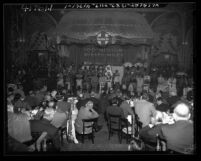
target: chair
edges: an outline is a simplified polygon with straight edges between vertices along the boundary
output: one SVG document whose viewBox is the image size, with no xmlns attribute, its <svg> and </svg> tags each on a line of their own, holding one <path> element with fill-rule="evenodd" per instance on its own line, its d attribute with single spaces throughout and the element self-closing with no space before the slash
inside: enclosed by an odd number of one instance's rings
<svg viewBox="0 0 201 161">
<path fill-rule="evenodd" d="M 135 137 L 139 138 L 137 137 L 139 137 L 139 132 L 141 128 L 142 130 L 142 125 L 143 125 L 141 121 L 139 120 L 139 116 L 135 113 L 135 109 L 133 107 L 133 111 L 135 116 Z"/>
<path fill-rule="evenodd" d="M 94 134 L 95 130 L 95 126 L 97 123 L 98 118 L 94 118 L 92 119 L 84 119 L 82 120 L 83 124 L 83 133 L 81 134 L 77 132 L 76 133 L 81 136 L 82 136 L 82 143 L 84 143 L 85 136 L 88 136 L 89 139 L 91 139 L 93 144 L 94 144 L 94 139 L 95 135 Z M 86 129 L 90 130 L 91 131 L 90 133 L 86 133 Z"/>
<path fill-rule="evenodd" d="M 121 128 L 120 126 L 121 131 L 120 140 L 120 144 L 121 144 L 123 136 L 127 137 L 126 138 L 126 142 L 129 143 L 129 139 L 131 138 L 132 133 L 131 129 L 132 127 L 129 123 L 127 119 L 123 118 L 120 118 L 120 124 Z"/>
<path fill-rule="evenodd" d="M 61 142 L 62 146 L 64 144 L 63 137 L 64 139 L 64 135 L 68 143 L 68 136 L 67 131 L 67 127 L 60 127 L 59 130 Z"/>
<path fill-rule="evenodd" d="M 119 141 L 121 144 L 121 122 L 120 118 L 121 120 L 121 115 L 118 115 L 108 114 L 108 121 L 109 135 L 109 141 L 112 133 L 113 135 L 113 132 L 117 132 L 118 134 Z"/>
<path fill-rule="evenodd" d="M 150 143 L 146 142 L 145 145 L 145 150 L 148 151 L 158 151 L 168 153 L 167 150 L 166 143 L 167 142 L 159 137 L 161 136 L 156 135 L 156 141 L 157 142 L 153 143 L 148 142 Z"/>
</svg>

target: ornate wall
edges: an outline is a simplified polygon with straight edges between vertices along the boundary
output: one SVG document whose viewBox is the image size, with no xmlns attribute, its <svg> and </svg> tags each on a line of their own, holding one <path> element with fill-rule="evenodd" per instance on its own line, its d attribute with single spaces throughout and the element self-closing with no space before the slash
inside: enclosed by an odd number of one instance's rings
<svg viewBox="0 0 201 161">
<path fill-rule="evenodd" d="M 171 64 L 176 64 L 183 68 L 187 69 L 192 67 L 193 43 L 193 16 L 192 11 L 193 7 L 184 7 L 181 5 L 174 5 L 173 3 L 172 7 L 152 11 L 147 9 L 140 10 L 136 11 L 143 15 L 148 22 L 152 29 L 154 34 L 151 51 L 148 52 L 152 56 L 149 60 L 153 63 L 159 64 L 164 64 L 164 62 Z M 78 62 L 88 61 L 103 62 L 103 61 L 117 63 L 125 62 L 129 60 L 133 62 L 137 61 L 140 58 L 146 57 L 148 50 L 144 50 L 144 46 L 139 47 L 132 45 L 116 45 L 116 49 L 112 46 L 104 49 L 100 49 L 92 47 L 77 44 L 77 45 L 73 44 L 66 47 L 61 48 L 57 54 L 61 56 L 66 50 L 68 56 L 65 58 Z M 20 27 L 21 31 L 10 34 L 10 41 L 15 40 L 21 36 L 18 35 L 23 35 L 23 39 L 24 43 L 18 43 L 18 44 L 12 43 L 11 48 L 15 50 L 14 46 L 20 46 L 19 44 L 23 44 L 21 47 L 22 50 L 24 44 L 25 48 L 30 46 L 25 43 L 30 43 L 33 36 L 37 33 L 46 33 L 47 35 L 52 34 L 56 26 L 62 18 L 62 14 L 60 10 L 48 12 L 38 12 L 22 13 L 18 11 L 12 12 L 9 19 L 13 21 L 9 24 L 10 26 L 9 30 L 12 32 L 17 31 L 16 26 L 17 22 Z M 55 49 L 56 37 L 51 37 L 53 38 L 48 39 L 48 45 Z M 20 54 L 15 53 L 16 57 L 20 57 Z M 76 52 L 78 56 L 75 58 L 74 52 Z M 17 13 L 19 16 L 15 17 Z"/>
</svg>

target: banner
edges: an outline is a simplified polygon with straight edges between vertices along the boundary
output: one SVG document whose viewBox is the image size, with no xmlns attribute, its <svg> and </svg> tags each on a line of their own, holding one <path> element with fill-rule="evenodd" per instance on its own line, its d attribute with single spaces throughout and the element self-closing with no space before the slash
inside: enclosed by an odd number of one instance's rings
<svg viewBox="0 0 201 161">
<path fill-rule="evenodd" d="M 92 62 L 101 63 L 109 63 L 109 65 L 112 61 L 112 64 L 120 64 L 122 63 L 123 53 L 123 49 L 121 47 L 117 46 L 113 46 L 103 47 L 91 46 L 87 46 L 83 48 L 83 51 L 84 59 Z"/>
</svg>

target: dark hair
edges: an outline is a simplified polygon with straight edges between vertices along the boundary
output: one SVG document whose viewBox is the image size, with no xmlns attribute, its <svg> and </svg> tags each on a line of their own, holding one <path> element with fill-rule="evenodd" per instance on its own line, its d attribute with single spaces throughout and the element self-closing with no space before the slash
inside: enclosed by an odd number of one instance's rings
<svg viewBox="0 0 201 161">
<path fill-rule="evenodd" d="M 11 87 L 8 87 L 8 92 L 13 92 L 15 90 Z"/>
<path fill-rule="evenodd" d="M 16 93 L 14 97 L 14 102 L 18 100 L 22 97 L 21 94 L 17 93 Z"/>
<path fill-rule="evenodd" d="M 148 94 L 147 93 L 143 93 L 142 95 L 142 99 L 144 99 L 148 101 L 149 99 Z"/>
<path fill-rule="evenodd" d="M 191 91 L 188 91 L 187 95 L 187 99 L 188 101 L 192 101 L 193 99 L 193 90 L 189 90 Z"/>
<path fill-rule="evenodd" d="M 163 98 L 162 97 L 158 97 L 157 100 L 158 101 L 163 101 Z"/>
<path fill-rule="evenodd" d="M 112 97 L 111 104 L 113 105 L 117 105 L 118 104 L 118 100 L 115 96 L 113 99 Z"/>
</svg>

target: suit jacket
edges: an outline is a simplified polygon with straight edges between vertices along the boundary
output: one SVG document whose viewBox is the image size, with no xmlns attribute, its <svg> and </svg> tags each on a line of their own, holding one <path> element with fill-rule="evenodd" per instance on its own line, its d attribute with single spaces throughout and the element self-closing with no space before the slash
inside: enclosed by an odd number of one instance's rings
<svg viewBox="0 0 201 161">
<path fill-rule="evenodd" d="M 169 106 L 167 104 L 163 103 L 161 104 L 157 106 L 156 105 L 156 110 L 163 112 L 167 112 L 169 110 Z"/>
<path fill-rule="evenodd" d="M 177 96 L 172 96 L 168 98 L 167 97 L 167 101 L 169 105 L 170 106 L 171 106 L 176 103 L 176 102 L 180 100 L 181 99 Z"/>
<path fill-rule="evenodd" d="M 123 119 L 124 117 L 124 113 L 122 109 L 118 106 L 112 105 L 114 106 L 109 106 L 106 110 L 107 118 L 108 116 L 108 114 L 116 115 L 120 115 Z"/>
<path fill-rule="evenodd" d="M 194 141 L 194 132 L 193 123 L 192 123 L 188 121 L 178 121 L 174 124 L 166 126 L 162 126 L 162 133 L 164 137 L 167 142 L 167 148 L 173 150 L 177 152 L 184 153 L 188 153 L 189 147 L 190 149 L 192 145 L 193 147 Z"/>
<path fill-rule="evenodd" d="M 188 150 L 192 147 L 194 143 L 193 141 L 194 136 L 193 123 L 192 123 L 188 121 L 178 121 L 175 123 L 170 125 L 168 124 L 161 124 L 151 128 L 148 126 L 145 127 L 140 130 L 140 137 L 146 142 L 153 143 L 155 146 L 156 142 L 156 134 L 158 133 L 161 139 L 166 140 L 167 144 L 167 149 L 168 149 L 181 153 L 189 153 Z"/>
<path fill-rule="evenodd" d="M 133 115 L 134 113 L 132 109 L 128 103 L 129 102 L 123 101 L 120 106 L 120 107 L 123 111 L 124 112 L 124 116 L 126 119 L 128 115 Z"/>
</svg>

